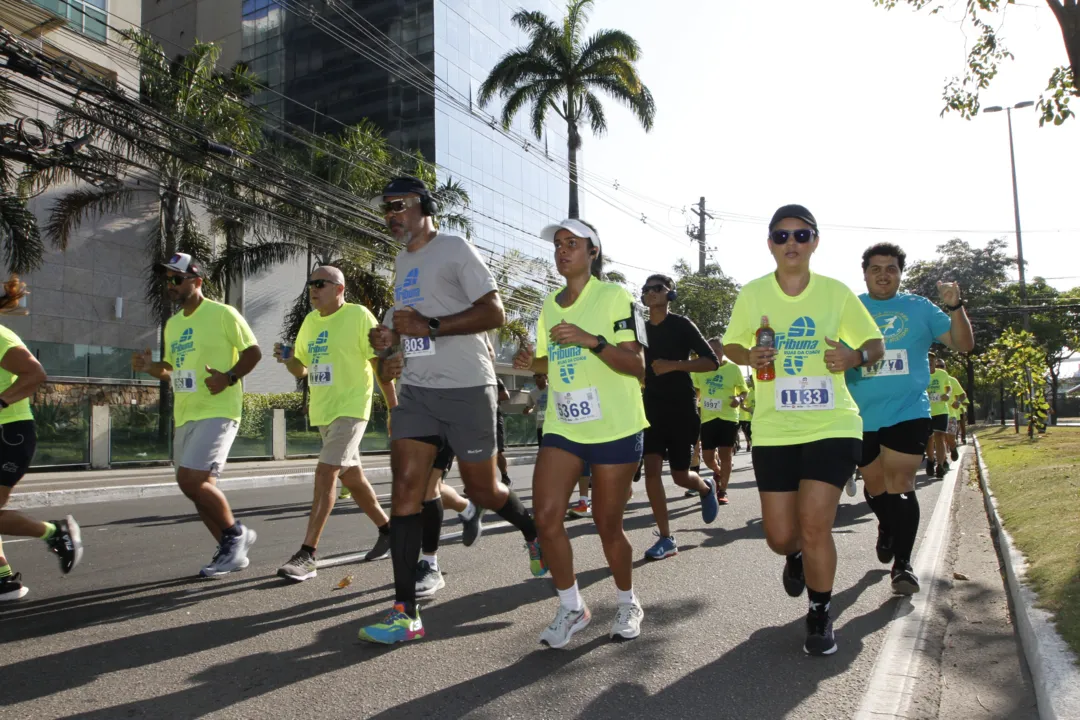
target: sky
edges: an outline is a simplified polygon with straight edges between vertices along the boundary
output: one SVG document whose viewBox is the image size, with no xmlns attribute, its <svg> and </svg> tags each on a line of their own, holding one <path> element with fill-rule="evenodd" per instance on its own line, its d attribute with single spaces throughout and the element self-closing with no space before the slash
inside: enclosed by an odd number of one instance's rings
<svg viewBox="0 0 1080 720">
<path fill-rule="evenodd" d="M 968 122 L 954 113 L 939 118 L 945 79 L 963 72 L 969 28 L 959 24 L 963 2 L 950 3 L 938 17 L 900 7 L 889 12 L 866 0 L 729 0 L 674 4 L 640 0 L 598 0 L 589 28 L 622 28 L 638 40 L 644 52 L 638 67 L 658 106 L 654 131 L 646 134 L 629 111 L 607 101 L 610 132 L 604 138 L 585 137 L 584 170 L 597 177 L 585 198 L 583 216 L 599 226 L 607 254 L 633 267 L 619 267 L 637 284 L 651 271 L 668 271 L 680 257 L 697 266 L 697 248 L 684 233 L 689 208 L 701 196 L 720 219 L 707 225 L 711 259 L 741 284 L 774 269 L 767 247 L 767 219 L 779 205 L 795 202 L 808 206 L 822 227 L 821 241 L 811 267 L 865 292 L 860 265 L 861 251 L 877 241 L 897 242 L 911 261 L 935 258 L 935 247 L 957 236 L 979 247 L 994 237 L 1005 237 L 1015 253 L 1007 126 L 1005 113 L 981 115 Z M 1060 290 L 1080 285 L 1080 217 L 1075 216 L 1075 159 L 1080 143 L 1080 119 L 1040 129 L 1034 107 L 1013 112 L 1022 233 L 1028 278 L 1042 276 Z M 1054 67 L 1068 63 L 1058 24 L 1043 0 L 1022 0 L 1007 13 L 1000 35 L 1015 55 L 982 96 L 983 107 L 1038 99 Z M 594 190 L 629 208 L 615 209 Z M 640 223 L 642 213 L 663 232 Z"/>
</svg>

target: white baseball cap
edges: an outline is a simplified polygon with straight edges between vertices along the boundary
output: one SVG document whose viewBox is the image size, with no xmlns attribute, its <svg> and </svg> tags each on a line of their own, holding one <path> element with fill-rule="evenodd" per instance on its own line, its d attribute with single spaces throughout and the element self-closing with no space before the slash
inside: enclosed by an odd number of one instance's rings
<svg viewBox="0 0 1080 720">
<path fill-rule="evenodd" d="M 556 224 L 552 224 L 544 227 L 539 236 L 547 242 L 553 242 L 558 231 L 565 230 L 572 232 L 574 236 L 589 239 L 597 249 L 602 248 L 598 234 L 585 223 L 577 219 L 567 219 Z"/>
<path fill-rule="evenodd" d="M 191 255 L 184 253 L 175 253 L 168 262 L 163 264 L 163 267 L 169 270 L 186 275 L 202 276 L 202 271 L 200 265 L 193 260 Z"/>
</svg>

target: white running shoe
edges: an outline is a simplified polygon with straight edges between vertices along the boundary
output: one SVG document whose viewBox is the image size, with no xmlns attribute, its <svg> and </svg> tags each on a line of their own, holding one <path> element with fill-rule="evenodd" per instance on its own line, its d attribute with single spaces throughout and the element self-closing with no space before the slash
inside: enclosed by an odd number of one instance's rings
<svg viewBox="0 0 1080 720">
<path fill-rule="evenodd" d="M 540 637 L 540 643 L 552 648 L 557 649 L 565 647 L 576 632 L 585 628 L 591 620 L 591 613 L 584 603 L 581 610 L 575 611 L 565 607 L 560 604 L 553 621 L 542 633 Z"/>
<path fill-rule="evenodd" d="M 200 571 L 201 577 L 218 577 L 248 567 L 249 561 L 247 554 L 251 546 L 256 542 L 257 532 L 243 525 L 241 536 L 223 536 L 221 545 L 211 562 Z"/>
<path fill-rule="evenodd" d="M 856 478 L 853 474 L 848 480 L 845 487 L 846 494 L 850 497 L 855 497 L 857 493 L 857 485 Z"/>
<path fill-rule="evenodd" d="M 640 626 L 644 614 L 640 603 L 635 601 L 631 603 L 622 603 L 618 605 L 616 616 L 611 628 L 610 637 L 613 639 L 620 638 L 628 640 L 636 638 L 640 635 Z"/>
</svg>

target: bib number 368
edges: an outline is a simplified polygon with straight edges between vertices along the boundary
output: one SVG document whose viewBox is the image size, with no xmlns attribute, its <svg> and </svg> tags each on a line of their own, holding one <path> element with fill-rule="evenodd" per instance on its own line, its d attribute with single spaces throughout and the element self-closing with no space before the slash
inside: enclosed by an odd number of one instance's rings
<svg viewBox="0 0 1080 720">
<path fill-rule="evenodd" d="M 555 393 L 555 407 L 560 421 L 565 423 L 572 424 L 595 421 L 603 418 L 599 399 L 595 386 L 575 391 Z"/>
</svg>

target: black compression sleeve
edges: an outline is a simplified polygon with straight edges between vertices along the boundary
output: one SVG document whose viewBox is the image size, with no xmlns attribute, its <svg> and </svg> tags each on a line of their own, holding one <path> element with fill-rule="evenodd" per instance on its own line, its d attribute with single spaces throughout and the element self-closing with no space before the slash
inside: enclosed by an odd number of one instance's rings
<svg viewBox="0 0 1080 720">
<path fill-rule="evenodd" d="M 700 332 L 696 325 L 689 319 L 685 318 L 684 330 L 686 341 L 692 350 L 700 357 L 704 357 L 711 358 L 719 369 L 719 361 L 715 353 Z"/>
</svg>

